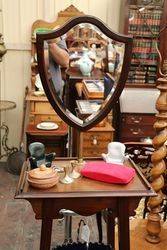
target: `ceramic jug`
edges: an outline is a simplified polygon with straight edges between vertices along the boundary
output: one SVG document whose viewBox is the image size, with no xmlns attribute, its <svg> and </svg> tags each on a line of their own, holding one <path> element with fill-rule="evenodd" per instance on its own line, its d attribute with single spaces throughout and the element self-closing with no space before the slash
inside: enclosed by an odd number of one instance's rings
<svg viewBox="0 0 167 250">
<path fill-rule="evenodd" d="M 83 76 L 90 76 L 91 72 L 93 68 L 94 63 L 93 62 L 89 57 L 88 54 L 87 50 L 85 50 L 82 57 L 78 60 L 78 62 L 79 68 Z"/>
</svg>

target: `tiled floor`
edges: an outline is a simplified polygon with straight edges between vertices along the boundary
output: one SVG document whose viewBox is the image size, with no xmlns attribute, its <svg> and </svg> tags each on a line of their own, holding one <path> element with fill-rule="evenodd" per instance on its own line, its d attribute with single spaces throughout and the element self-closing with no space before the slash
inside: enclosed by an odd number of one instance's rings
<svg viewBox="0 0 167 250">
<path fill-rule="evenodd" d="M 40 228 L 41 222 L 36 220 L 35 220 L 33 212 L 28 202 L 27 201 L 15 200 L 13 199 L 18 179 L 18 177 L 10 174 L 6 171 L 4 166 L 0 163 L 0 250 L 39 250 Z M 161 235 L 162 240 L 160 244 L 154 245 L 147 243 L 144 238 L 146 233 L 145 229 L 145 225 L 146 221 L 133 219 L 131 222 L 131 250 L 167 250 L 167 222 L 164 223 L 163 228 Z M 59 243 L 63 242 L 64 236 L 64 221 L 54 221 L 52 237 L 52 242 L 53 246 L 55 241 Z M 86 219 L 90 227 L 91 230 L 91 241 L 97 241 L 97 229 L 95 219 L 94 217 L 90 217 Z M 75 217 L 73 221 L 73 238 L 75 241 L 76 235 L 76 231 L 77 227 L 80 217 Z M 104 242 L 106 239 L 104 232 Z M 105 232 L 105 223 L 103 226 Z"/>
</svg>

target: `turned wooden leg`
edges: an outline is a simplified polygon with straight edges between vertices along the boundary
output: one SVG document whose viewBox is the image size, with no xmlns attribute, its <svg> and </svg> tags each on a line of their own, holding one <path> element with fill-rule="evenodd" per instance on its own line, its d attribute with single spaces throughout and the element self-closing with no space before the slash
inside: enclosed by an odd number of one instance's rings
<svg viewBox="0 0 167 250">
<path fill-rule="evenodd" d="M 120 198 L 118 204 L 118 234 L 119 246 L 119 250 L 130 250 L 130 241 L 129 224 L 129 203 L 128 198 Z"/>
<path fill-rule="evenodd" d="M 44 218 L 42 220 L 41 235 L 40 246 L 40 250 L 50 250 L 51 243 L 52 227 L 52 219 Z"/>
<path fill-rule="evenodd" d="M 114 250 L 115 248 L 115 217 L 111 210 L 108 210 L 107 217 L 107 242 L 110 246 L 111 244 Z"/>
<path fill-rule="evenodd" d="M 167 80 L 164 76 L 164 78 L 159 78 L 157 81 L 157 89 L 160 90 L 160 95 L 157 100 L 156 104 L 156 108 L 159 112 L 156 116 L 157 119 L 154 125 L 155 131 L 156 129 L 156 135 L 153 140 L 153 145 L 155 149 L 154 153 L 153 153 L 151 158 L 153 165 L 153 167 L 151 171 L 152 181 L 152 186 L 155 191 L 156 191 L 157 195 L 156 197 L 151 197 L 149 200 L 148 204 L 150 212 L 148 216 L 147 231 L 147 233 L 146 240 L 152 243 L 159 243 L 160 239 L 159 235 L 161 230 L 161 226 L 160 222 L 161 218 L 159 214 L 161 211 L 161 206 L 163 199 L 162 189 L 164 185 L 164 180 L 163 175 L 166 169 L 166 165 L 164 159 L 165 159 L 167 154 L 167 150 L 165 144 L 165 143 L 167 139 Z"/>
<path fill-rule="evenodd" d="M 103 213 L 99 212 L 97 213 L 96 214 L 96 218 L 98 230 L 99 238 L 99 243 L 102 243 L 103 239 L 102 224 L 102 214 Z"/>
</svg>

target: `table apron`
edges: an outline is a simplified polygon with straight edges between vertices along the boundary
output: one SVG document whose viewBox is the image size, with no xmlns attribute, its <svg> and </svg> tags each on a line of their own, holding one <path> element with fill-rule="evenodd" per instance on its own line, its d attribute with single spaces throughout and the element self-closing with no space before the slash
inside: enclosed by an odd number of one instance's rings
<svg viewBox="0 0 167 250">
<path fill-rule="evenodd" d="M 62 209 L 66 209 L 71 210 L 80 215 L 87 216 L 93 215 L 94 214 L 102 210 L 107 208 L 114 212 L 115 217 L 117 217 L 118 209 L 119 202 L 123 199 L 125 199 L 128 204 L 129 210 L 129 216 L 135 215 L 134 211 L 137 207 L 141 197 L 108 197 L 94 197 L 92 198 L 88 197 L 86 198 L 51 198 L 39 199 L 41 198 L 33 199 L 27 199 L 30 203 L 32 207 L 35 214 L 35 218 L 38 219 L 48 218 L 49 219 L 57 219 L 63 217 L 60 213 L 61 208 Z"/>
</svg>

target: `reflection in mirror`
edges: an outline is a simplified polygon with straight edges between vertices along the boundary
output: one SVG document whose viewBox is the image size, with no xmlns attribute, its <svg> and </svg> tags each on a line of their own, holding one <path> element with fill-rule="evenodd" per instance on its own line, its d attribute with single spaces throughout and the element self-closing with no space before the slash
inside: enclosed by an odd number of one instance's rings
<svg viewBox="0 0 167 250">
<path fill-rule="evenodd" d="M 44 45 L 45 65 L 49 81 L 59 97 L 59 101 L 72 119 L 81 124 L 90 120 L 93 119 L 104 106 L 112 96 L 119 80 L 122 68 L 125 48 L 125 44 L 117 41 L 115 41 L 108 37 L 98 28 L 94 25 L 87 23 L 81 23 L 74 27 L 61 37 L 45 41 Z"/>
</svg>

